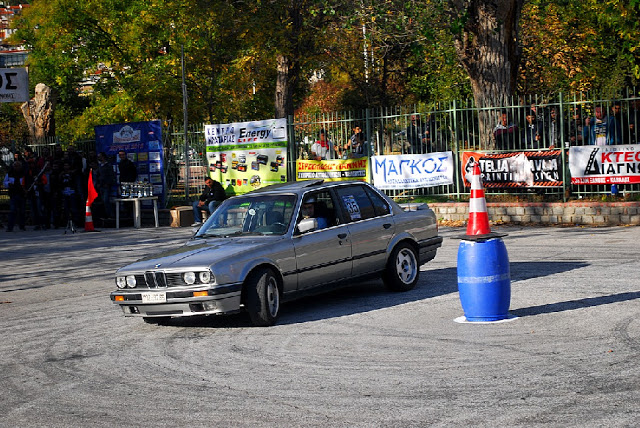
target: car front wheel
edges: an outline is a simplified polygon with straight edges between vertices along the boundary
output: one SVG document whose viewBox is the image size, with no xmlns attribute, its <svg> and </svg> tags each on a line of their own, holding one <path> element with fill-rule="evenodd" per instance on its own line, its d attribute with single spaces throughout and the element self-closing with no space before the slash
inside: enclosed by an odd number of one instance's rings
<svg viewBox="0 0 640 428">
<path fill-rule="evenodd" d="M 246 285 L 247 289 L 246 306 L 247 311 L 254 326 L 269 326 L 274 325 L 278 316 L 280 308 L 280 287 L 278 279 L 270 269 L 260 269 L 252 274 L 248 279 Z"/>
<path fill-rule="evenodd" d="M 393 251 L 389 259 L 383 276 L 383 280 L 387 288 L 392 291 L 407 291 L 414 288 L 419 278 L 419 266 L 415 249 L 410 245 L 405 243 L 397 246 Z"/>
</svg>

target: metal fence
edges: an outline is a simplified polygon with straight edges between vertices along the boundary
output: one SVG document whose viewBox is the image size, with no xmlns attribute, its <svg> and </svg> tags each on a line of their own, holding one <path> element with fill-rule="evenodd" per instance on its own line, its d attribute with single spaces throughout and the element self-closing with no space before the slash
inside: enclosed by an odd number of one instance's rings
<svg viewBox="0 0 640 428">
<path fill-rule="evenodd" d="M 392 196 L 437 196 L 454 199 L 464 199 L 468 194 L 460 176 L 459 160 L 463 151 L 517 152 L 527 150 L 546 150 L 553 147 L 557 149 L 586 144 L 584 131 L 585 119 L 594 117 L 597 111 L 605 116 L 615 114 L 621 124 L 621 134 L 615 136 L 617 144 L 640 144 L 640 95 L 634 90 L 629 90 L 624 94 L 605 98 L 588 94 L 565 96 L 558 94 L 552 97 L 534 96 L 513 99 L 510 105 L 479 109 L 471 101 L 421 105 L 390 107 L 314 115 L 297 115 L 288 119 L 288 177 L 295 177 L 295 161 L 309 157 L 310 147 L 318 138 L 320 131 L 324 131 L 334 148 L 333 157 L 350 156 L 349 150 L 341 150 L 350 139 L 356 126 L 361 128 L 366 138 L 364 153 L 366 156 L 447 151 L 453 152 L 456 173 L 454 183 L 450 185 L 387 192 Z M 204 124 L 191 124 L 186 131 L 170 124 L 163 132 L 167 194 L 167 206 L 180 205 L 193 200 L 202 192 L 207 171 Z M 550 200 L 566 200 L 569 194 L 579 197 L 592 197 L 610 193 L 609 185 L 571 185 L 568 171 L 567 150 L 562 150 L 562 162 L 565 167 L 563 186 L 554 188 L 485 189 L 488 194 L 527 194 Z M 86 154 L 96 149 L 93 139 L 74 142 L 76 149 Z M 50 146 L 60 143 L 65 149 L 68 145 L 53 138 L 30 145 L 38 152 Z M 418 144 L 411 141 L 416 127 L 424 130 L 424 140 Z M 640 193 L 640 185 L 625 185 L 624 193 Z M 511 132 L 498 133 L 503 127 Z"/>
</svg>

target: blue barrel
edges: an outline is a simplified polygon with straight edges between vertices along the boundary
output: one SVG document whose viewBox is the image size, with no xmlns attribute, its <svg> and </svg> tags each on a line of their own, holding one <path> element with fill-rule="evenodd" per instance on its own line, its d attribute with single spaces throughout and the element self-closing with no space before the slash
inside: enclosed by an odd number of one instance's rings
<svg viewBox="0 0 640 428">
<path fill-rule="evenodd" d="M 510 303 L 510 271 L 507 250 L 501 238 L 484 241 L 471 241 L 461 240 L 459 247 L 457 261 L 458 289 L 461 302 L 465 317 L 469 321 L 496 321 L 508 318 L 508 311 Z"/>
</svg>

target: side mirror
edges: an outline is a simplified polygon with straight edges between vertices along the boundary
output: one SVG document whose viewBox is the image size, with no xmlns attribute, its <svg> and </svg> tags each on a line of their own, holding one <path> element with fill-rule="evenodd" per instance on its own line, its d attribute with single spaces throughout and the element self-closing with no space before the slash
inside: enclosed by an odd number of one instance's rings
<svg viewBox="0 0 640 428">
<path fill-rule="evenodd" d="M 307 218 L 303 219 L 298 223 L 297 228 L 300 233 L 304 233 L 315 230 L 318 226 L 317 219 L 315 218 Z"/>
</svg>

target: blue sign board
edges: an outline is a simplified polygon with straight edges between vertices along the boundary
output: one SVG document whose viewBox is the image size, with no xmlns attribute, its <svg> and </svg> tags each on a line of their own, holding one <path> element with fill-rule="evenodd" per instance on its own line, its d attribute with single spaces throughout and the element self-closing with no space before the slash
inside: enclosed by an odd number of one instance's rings
<svg viewBox="0 0 640 428">
<path fill-rule="evenodd" d="M 136 164 L 138 176 L 137 181 L 150 183 L 153 187 L 153 194 L 158 197 L 159 202 L 163 207 L 165 198 L 165 188 L 164 157 L 162 143 L 161 122 L 157 120 L 151 121 L 95 126 L 96 146 L 96 152 L 105 152 L 112 163 L 119 184 L 118 152 L 122 150 L 126 152 L 128 158 Z"/>
</svg>

